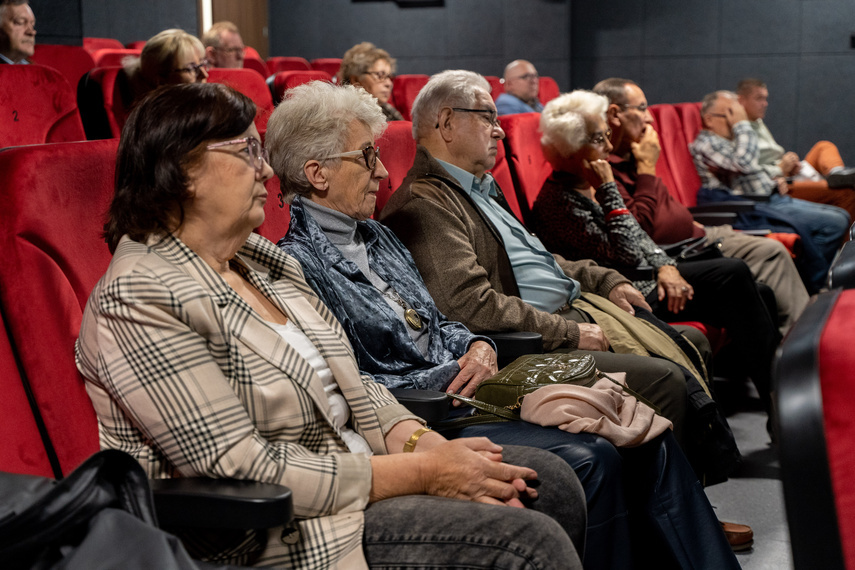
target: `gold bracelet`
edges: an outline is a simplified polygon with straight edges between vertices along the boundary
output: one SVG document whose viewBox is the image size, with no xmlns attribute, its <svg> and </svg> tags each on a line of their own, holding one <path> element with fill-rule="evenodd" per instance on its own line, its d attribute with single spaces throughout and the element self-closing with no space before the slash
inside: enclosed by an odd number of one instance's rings
<svg viewBox="0 0 855 570">
<path fill-rule="evenodd" d="M 408 441 L 404 444 L 403 449 L 403 453 L 413 452 L 420 437 L 424 434 L 432 430 L 427 427 L 421 427 L 412 434 Z"/>
</svg>

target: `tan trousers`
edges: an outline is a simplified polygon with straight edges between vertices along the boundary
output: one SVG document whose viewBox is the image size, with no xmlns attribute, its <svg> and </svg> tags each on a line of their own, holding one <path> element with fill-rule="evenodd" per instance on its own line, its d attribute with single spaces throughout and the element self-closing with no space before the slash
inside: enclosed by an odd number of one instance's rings
<svg viewBox="0 0 855 570">
<path fill-rule="evenodd" d="M 802 312 L 810 298 L 789 253 L 782 243 L 776 240 L 750 235 L 735 231 L 728 225 L 705 227 L 708 243 L 721 238 L 722 251 L 725 256 L 741 259 L 746 263 L 755 279 L 771 288 L 775 295 L 778 311 L 778 322 L 780 333 L 785 334 Z"/>
<path fill-rule="evenodd" d="M 850 220 L 855 221 L 855 188 L 846 188 L 830 189 L 824 180 L 818 181 L 803 180 L 794 182 L 789 185 L 791 197 L 836 206 L 844 209 L 850 214 Z M 818 141 L 805 156 L 804 160 L 816 169 L 821 175 L 826 176 L 832 168 L 845 165 L 835 144 L 828 141 Z"/>
</svg>

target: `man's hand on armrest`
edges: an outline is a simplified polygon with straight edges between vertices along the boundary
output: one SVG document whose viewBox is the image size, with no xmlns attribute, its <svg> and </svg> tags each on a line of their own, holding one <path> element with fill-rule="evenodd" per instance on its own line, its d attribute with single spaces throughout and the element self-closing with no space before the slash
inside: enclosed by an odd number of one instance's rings
<svg viewBox="0 0 855 570">
<path fill-rule="evenodd" d="M 642 294 L 629 283 L 621 283 L 613 288 L 609 293 L 608 299 L 620 308 L 632 315 L 635 314 L 632 305 L 640 306 L 650 311 L 651 308 Z"/>
</svg>

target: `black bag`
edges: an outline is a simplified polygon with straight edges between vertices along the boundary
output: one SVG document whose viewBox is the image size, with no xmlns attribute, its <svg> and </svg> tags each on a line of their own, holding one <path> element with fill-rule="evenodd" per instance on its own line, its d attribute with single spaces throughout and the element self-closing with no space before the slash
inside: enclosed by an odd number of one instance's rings
<svg viewBox="0 0 855 570">
<path fill-rule="evenodd" d="M 208 566 L 192 560 L 177 538 L 158 529 L 151 493 L 145 471 L 131 455 L 115 450 L 105 450 L 95 454 L 64 479 L 57 481 L 43 477 L 0 472 L 0 558 L 3 568 L 123 569 L 144 568 L 191 570 Z"/>
</svg>

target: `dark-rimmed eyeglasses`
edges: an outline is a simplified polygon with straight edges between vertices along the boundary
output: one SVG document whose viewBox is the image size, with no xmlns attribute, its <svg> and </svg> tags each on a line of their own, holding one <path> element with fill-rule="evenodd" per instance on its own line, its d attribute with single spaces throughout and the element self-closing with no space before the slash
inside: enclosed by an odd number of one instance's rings
<svg viewBox="0 0 855 570">
<path fill-rule="evenodd" d="M 599 146 L 603 146 L 610 138 L 612 134 L 611 128 L 604 130 L 606 131 L 593 133 L 588 139 L 588 143 L 592 145 Z"/>
<path fill-rule="evenodd" d="M 349 151 L 327 156 L 319 160 L 324 160 L 336 158 L 355 157 L 362 156 L 368 169 L 372 172 L 374 172 L 379 154 L 379 146 L 369 145 L 359 150 Z"/>
<path fill-rule="evenodd" d="M 649 110 L 649 105 L 645 103 L 638 105 L 632 105 L 624 103 L 619 105 L 624 109 L 634 109 L 642 113 L 643 113 Z"/>
<path fill-rule="evenodd" d="M 264 148 L 258 139 L 253 136 L 211 144 L 206 147 L 208 150 L 239 144 L 246 144 L 245 150 L 250 158 L 250 162 L 255 169 L 260 175 L 263 171 L 265 163 L 269 161 L 269 155 L 267 149 Z"/>
<path fill-rule="evenodd" d="M 245 47 L 241 46 L 242 47 L 233 47 L 229 48 L 223 47 L 214 47 L 215 50 L 227 53 L 235 56 L 244 54 Z"/>
<path fill-rule="evenodd" d="M 727 115 L 722 113 L 714 113 L 708 112 L 710 113 L 706 113 L 707 116 L 723 118 L 727 118 Z"/>
<path fill-rule="evenodd" d="M 485 117 L 492 128 L 501 128 L 501 125 L 497 115 L 497 111 L 490 109 L 482 109 L 460 108 L 452 108 L 453 111 L 458 112 L 473 113 L 480 114 Z"/>
<path fill-rule="evenodd" d="M 511 79 L 511 80 L 515 80 L 517 79 L 525 81 L 539 80 L 539 75 L 536 73 L 528 73 L 512 78 Z"/>
<path fill-rule="evenodd" d="M 377 81 L 394 80 L 394 74 L 383 71 L 366 71 L 365 74 L 370 75 Z"/>
<path fill-rule="evenodd" d="M 191 63 L 181 68 L 172 70 L 177 73 L 185 73 L 192 74 L 197 77 L 203 69 L 206 73 L 210 68 L 210 63 L 207 59 L 203 59 L 198 63 Z"/>
</svg>

